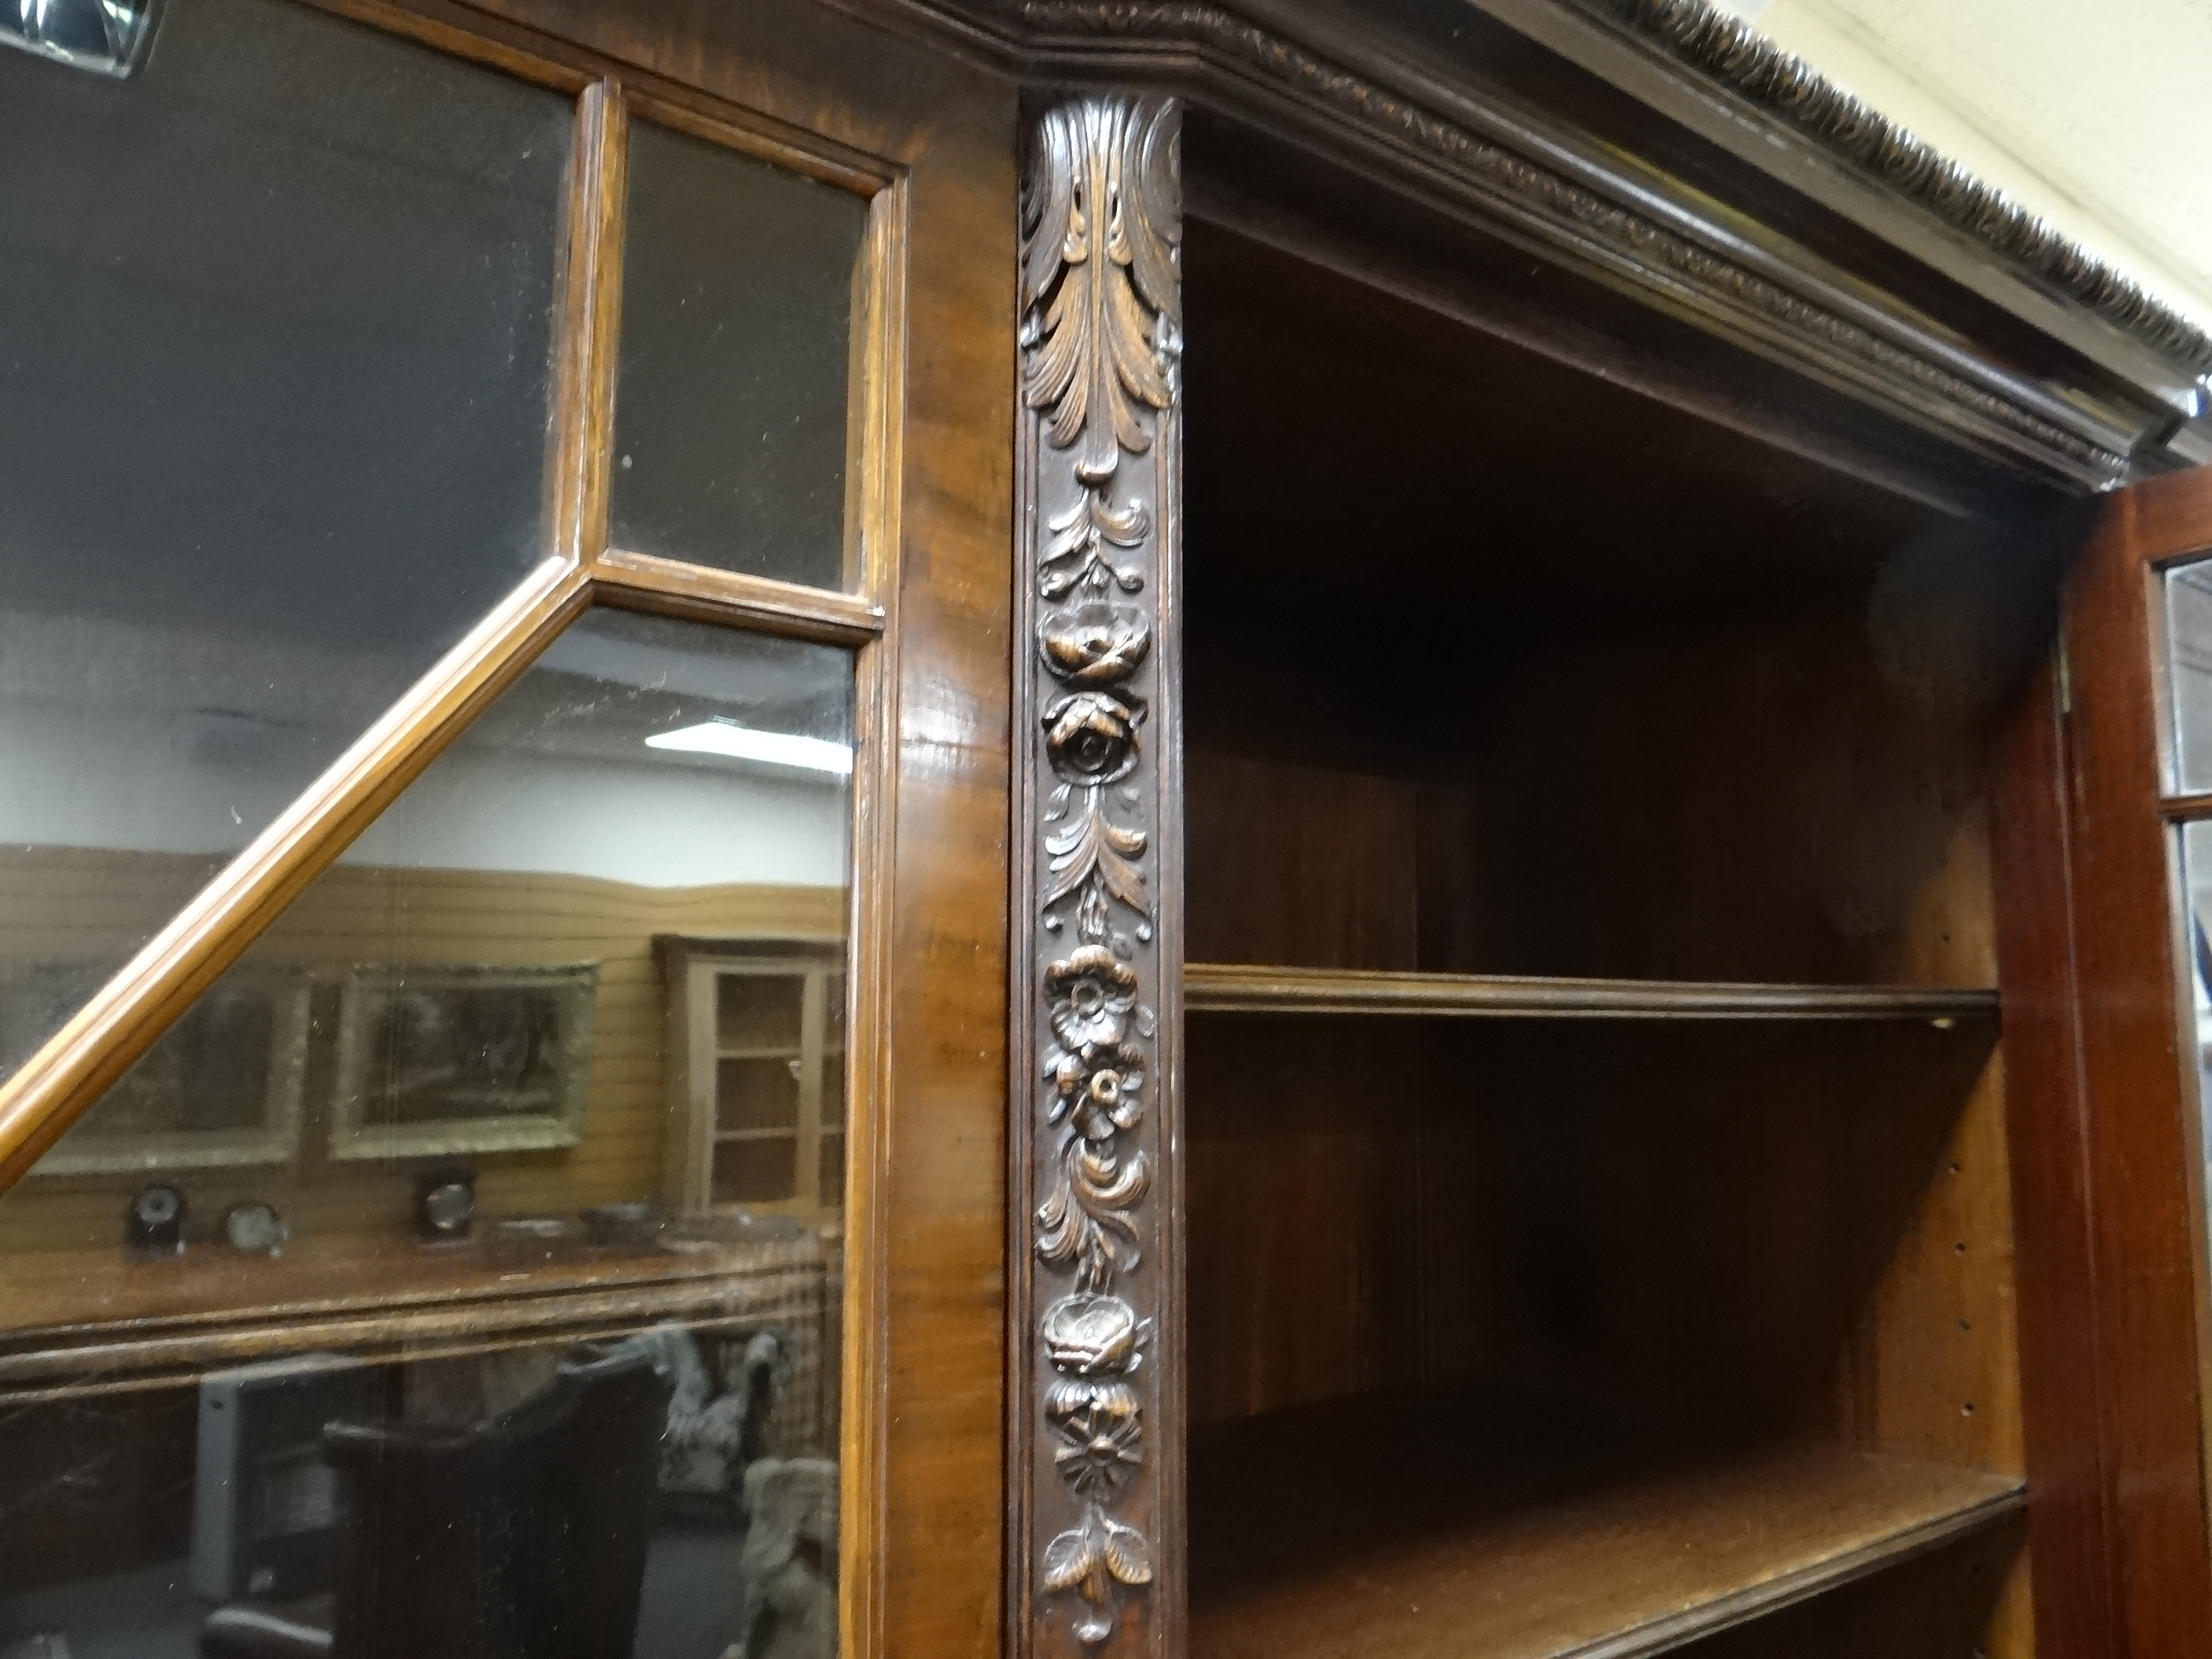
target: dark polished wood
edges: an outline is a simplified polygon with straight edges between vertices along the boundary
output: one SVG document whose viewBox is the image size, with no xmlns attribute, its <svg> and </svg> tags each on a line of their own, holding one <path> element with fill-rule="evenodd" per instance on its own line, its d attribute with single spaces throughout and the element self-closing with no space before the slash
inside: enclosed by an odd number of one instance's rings
<svg viewBox="0 0 2212 1659">
<path fill-rule="evenodd" d="M 2175 951 L 2178 883 L 2170 830 L 2160 814 L 2152 592 L 2159 562 L 2212 547 L 2212 474 L 2201 471 L 2134 487 L 2108 501 L 2069 586 L 2062 708 L 2030 708 L 2014 735 L 2014 775 L 2008 783 L 2011 945 L 2023 981 L 2014 1009 L 2032 1043 L 2033 1091 L 2021 1102 L 2026 1151 L 2021 1199 L 2039 1207 L 2023 1260 L 2033 1271 L 2025 1328 L 2038 1462 L 2051 1468 L 2050 1530 L 2061 1534 L 2060 1583 L 2038 1595 L 2063 1603 L 2058 1632 L 2094 1632 L 2098 1595 L 2110 1595 L 2116 1652 L 2131 1656 L 2212 1654 L 2212 1522 L 2205 1488 L 2204 1204 L 2184 979 Z M 2101 1544 L 2089 1528 L 2093 1477 L 2104 1522 Z"/>
<path fill-rule="evenodd" d="M 1999 1011 L 1996 992 L 1972 988 L 1898 988 L 1391 973 L 1193 963 L 1185 967 L 1186 1006 L 1193 1012 L 1277 1012 L 1287 1014 L 1378 1014 L 1478 1018 L 1924 1020 L 1943 1027 L 1956 1020 L 1994 1018 Z"/>
<path fill-rule="evenodd" d="M 52 1102 L 90 1099 L 437 750 L 592 598 L 858 644 L 854 1034 L 843 1455 L 842 1652 L 969 1656 L 999 1639 L 1002 1593 L 1008 611 L 1015 248 L 1015 84 L 988 66 L 830 8 L 775 0 L 732 8 L 532 0 L 475 7 L 340 0 L 331 9 L 574 93 L 599 82 L 591 115 L 601 128 L 626 106 L 870 196 L 867 290 L 858 297 L 867 476 L 855 481 L 860 593 L 805 598 L 616 556 L 594 573 L 600 494 L 574 442 L 563 447 L 562 534 L 568 551 L 380 727 L 63 1036 L 77 1059 L 17 1078 L 0 1107 L 0 1133 L 18 1173 L 64 1127 Z M 599 346 L 573 337 L 560 396 L 571 423 L 604 417 L 614 291 L 574 266 L 575 315 L 596 317 Z M 617 1322 L 647 1298 L 621 1285 L 579 1295 L 579 1317 Z M 602 252 L 617 228 L 605 173 L 579 183 Z M 331 1334 L 351 1341 L 392 1324 L 369 1313 Z"/>
<path fill-rule="evenodd" d="M 2190 380 L 2187 349 L 2127 353 L 2134 374 L 2099 371 L 1945 276 L 1911 269 L 1883 244 L 1802 200 L 1761 201 L 1764 174 L 1718 146 L 1653 121 L 1648 108 L 1556 55 L 1533 64 L 1515 59 L 1510 35 L 1470 7 L 1359 6 L 1346 0 L 1246 0 L 1131 6 L 1104 0 L 881 0 L 886 12 L 935 23 L 1039 82 L 1174 80 L 1237 124 L 1333 153 L 1360 173 L 1370 192 L 1388 192 L 1449 212 L 1536 261 L 1631 290 L 1642 309 L 1690 319 L 1702 332 L 1968 448 L 2080 489 L 2110 481 L 2155 454 L 2177 410 L 2161 396 Z M 1984 334 L 2008 335 L 2041 371 L 2022 375 L 2018 356 L 1978 348 Z M 2095 262 L 2075 250 L 2051 249 L 2066 273 Z M 2011 274 L 2009 287 L 2048 288 L 2049 274 Z M 1966 297 L 1972 320 L 1954 315 Z"/>
<path fill-rule="evenodd" d="M 1342 1536 L 1243 1602 L 1200 1586 L 1198 1648 L 1355 1651 L 1628 1654 L 1698 1639 L 1701 1652 L 2134 1659 L 2212 1652 L 2203 1429 L 2203 1201 L 2179 1065 L 2166 848 L 2149 763 L 2144 561 L 2212 542 L 2212 487 L 2185 480 L 2118 498 L 2074 595 L 2074 715 L 2031 679 L 2070 523 L 2057 495 L 2167 463 L 2187 377 L 2102 299 L 1970 281 L 1777 188 L 1554 53 L 1512 53 L 1476 11 L 1283 0 L 1129 7 L 1116 0 L 328 1 L 329 9 L 582 96 L 554 479 L 558 563 L 410 700 L 0 1095 L 1 1169 L 17 1172 L 582 605 L 610 602 L 851 646 L 860 664 L 842 1650 L 855 1659 L 1078 1650 L 1111 1612 L 1117 1652 L 1182 1653 L 1182 1411 L 1201 1422 L 1201 1557 L 1297 1533 L 1368 1402 L 1401 1389 L 1495 1389 L 1507 1437 L 1558 1409 L 1637 1451 L 1589 1480 L 1563 1456 L 1465 1532 L 1431 1532 L 1348 1586 Z M 854 592 L 817 593 L 603 546 L 625 111 L 792 167 L 871 202 L 856 363 Z M 153 1306 L 111 1381 L 318 1341 L 452 1345 L 623 1329 L 647 1298 L 709 1318 L 730 1294 L 708 1275 L 592 1267 L 485 1309 L 430 1273 L 288 1300 L 259 1320 Z M 1060 1059 L 1098 1064 L 1046 1038 L 1079 946 L 1127 1029 L 1150 1121 L 1086 1137 L 1127 1185 L 1147 1279 L 1045 1249 Z M 1093 167 L 1084 204 L 1017 187 L 1021 135 L 1102 81 L 1147 118 L 1190 97 L 1210 207 L 1172 264 L 1165 121 Z M 1442 1505 L 1434 1417 L 1327 1523 L 1381 1535 Z M 1084 859 L 1065 808 L 1107 810 L 1154 908 L 1050 884 Z M 1073 314 L 1129 333 L 1063 431 L 1049 343 Z M 1133 1286 L 1131 1346 L 1103 1360 L 1041 1324 L 1054 1302 Z M 1182 719 L 1179 353 L 1192 338 L 1192 720 Z M 1142 1422 L 1136 1484 L 1071 1506 L 1062 1462 Z M 62 1393 L 95 1345 L 58 1316 L 0 1373 Z M 1138 550 L 1152 568 L 1085 594 L 1040 591 L 1041 568 Z M 1106 249 L 1078 288 L 1098 305 L 1054 316 L 1073 246 Z M 1145 527 L 1102 480 L 1144 471 Z M 2024 1436 L 2036 1630 L 2018 1527 Z M 1192 1011 L 1182 1022 L 1185 844 Z M 1112 607 L 1143 606 L 1143 658 Z M 1125 740 L 1147 769 L 1102 777 Z"/>
<path fill-rule="evenodd" d="M 1176 599 L 1181 546 L 1181 107 L 1171 100 L 1099 94 L 1043 106 L 1027 130 L 1023 189 L 1020 386 L 1024 411 L 1017 436 L 1015 939 L 1012 1015 L 1017 1082 L 1008 1312 L 1012 1349 L 1008 1646 L 1015 1655 L 1179 1656 L 1183 1650 L 1181 1006 L 1180 621 Z"/>
<path fill-rule="evenodd" d="M 2014 1516 L 2026 1502 L 2019 1480 L 1813 1443 L 1762 1447 L 1695 1463 L 1626 1461 L 1589 1445 L 1499 1432 L 1493 1401 L 1381 1398 L 1242 1420 L 1202 1433 L 1193 1441 L 1193 1486 L 1206 1543 L 1194 1566 L 1193 1650 L 1211 1659 L 1620 1659 L 1672 1650 L 1876 1574 Z M 1998 1585 L 1959 1574 L 1950 1595 L 1986 1617 Z"/>
<path fill-rule="evenodd" d="M 2089 1337 L 2100 1328 L 2085 1147 L 2087 1127 L 2076 1012 L 2078 996 L 2064 727 L 2054 659 L 2019 697 L 2000 732 L 1993 805 L 1993 866 L 1999 895 L 1995 941 L 2006 1010 L 2005 1043 L 2011 1070 L 2006 1097 L 2019 1285 L 2018 1313 L 2024 1442 L 2033 1493 L 2028 1516 L 2036 1622 L 2045 1650 L 2099 1659 L 2124 1652 L 2115 1599 L 2113 1504 L 2105 1448 L 2112 1428 L 2112 1387 L 2101 1346 Z"/>
<path fill-rule="evenodd" d="M 2212 364 L 2212 347 L 2201 329 L 2094 255 L 2067 244 L 2061 232 L 1959 166 L 1710 0 L 1594 0 L 1565 6 L 1540 0 L 1478 0 L 1480 8 L 1686 127 L 1735 159 L 1776 177 L 1956 283 L 2131 379 L 2178 410 L 2188 408 L 2191 378 Z M 2051 276 L 2071 295 L 2052 292 Z"/>
<path fill-rule="evenodd" d="M 1737 1448 L 1778 1436 L 1899 1455 L 2016 1486 L 2021 1466 L 2008 1156 L 1989 857 L 1987 723 L 2015 695 L 2049 621 L 2065 520 L 1961 521 L 1618 389 L 1598 392 L 1559 362 L 1274 245 L 1197 225 L 1188 240 L 1189 468 L 1186 1231 L 1194 1493 L 1204 1438 L 1402 1389 L 1473 1389 L 1509 1443 L 1566 1413 L 1571 1439 L 1714 1469 Z M 1946 1626 L 2010 1659 L 2034 1652 L 2017 1536 L 1954 1583 Z M 1485 1563 L 1412 1516 L 1398 1533 L 1422 1574 L 1397 1600 L 1443 1607 Z M 1330 1618 L 1321 1559 L 1263 1627 L 1287 1650 L 1358 1651 Z M 1217 1498 L 1194 1506 L 1193 1562 L 1222 1558 L 1289 1504 Z M 1427 1490 L 1426 1444 L 1443 1425 L 1376 1470 L 1377 1516 Z M 1636 1651 L 1643 1613 L 1529 1651 Z M 1229 1651 L 1239 1611 L 1194 1588 L 1194 1640 Z M 1376 1611 L 1402 1650 L 1452 1650 L 1451 1620 L 1420 1635 Z M 1284 1434 L 1270 1449 L 1293 1473 L 1326 1449 Z M 1345 1542 L 1384 1584 L 1397 1566 Z"/>
</svg>

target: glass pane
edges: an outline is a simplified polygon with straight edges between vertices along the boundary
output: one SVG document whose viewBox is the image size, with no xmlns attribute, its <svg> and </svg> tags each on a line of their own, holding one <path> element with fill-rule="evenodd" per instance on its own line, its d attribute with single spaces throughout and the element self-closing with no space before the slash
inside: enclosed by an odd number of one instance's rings
<svg viewBox="0 0 2212 1659">
<path fill-rule="evenodd" d="M 2173 714 L 2172 748 L 2179 793 L 2212 792 L 2212 560 L 2202 560 L 2169 568 L 2165 578 L 2171 688 Z"/>
<path fill-rule="evenodd" d="M 610 538 L 619 548 L 818 586 L 847 586 L 847 478 L 854 278 L 867 211 L 860 198 L 714 145 L 641 123 L 631 132 Z"/>
<path fill-rule="evenodd" d="M 714 1156 L 714 1194 L 718 1205 L 774 1202 L 792 1198 L 796 1191 L 796 1138 L 790 1136 L 726 1140 L 716 1145 Z"/>
<path fill-rule="evenodd" d="M 9 15 L 0 9 L 0 44 L 45 56 L 68 65 L 97 73 L 127 76 L 149 40 L 152 0 L 20 0 Z"/>
<path fill-rule="evenodd" d="M 2199 1112 L 2204 1115 L 2200 1142 L 2209 1160 L 2212 1160 L 2212 821 L 2194 821 L 2181 826 L 2182 876 L 2187 906 L 2185 936 L 2194 1025 L 2183 1036 L 2185 1063 L 2195 1071 Z M 2212 1180 L 2205 1190 L 2212 1193 Z"/>
<path fill-rule="evenodd" d="M 800 1043 L 804 980 L 798 976 L 726 972 L 717 977 L 717 1043 L 724 1050 L 781 1050 L 795 1052 Z"/>
<path fill-rule="evenodd" d="M 797 1136 L 720 1143 L 685 1085 L 690 975 L 663 972 L 672 939 L 839 939 L 847 913 L 853 663 L 848 652 L 610 610 L 580 619 L 315 883 L 0 1207 L 0 1421 L 20 1455 L 0 1454 L 0 1636 L 62 1631 L 74 1654 L 186 1659 L 204 1626 L 265 1601 L 308 1621 L 404 1620 L 419 1596 L 426 1538 L 482 1550 L 511 1521 L 514 1557 L 453 1556 L 438 1567 L 475 1619 L 535 1619 L 580 1579 L 612 1599 L 561 1617 L 635 1622 L 637 1646 L 594 1638 L 593 1651 L 718 1656 L 732 1650 L 828 1655 L 834 1629 L 835 1336 L 842 1177 L 820 1206 L 799 1195 Z M 592 1540 L 590 1570 L 573 1569 L 549 1530 L 572 1504 Z M 400 1625 L 359 1652 L 441 1650 Z M 646 1376 L 590 1394 L 621 1355 L 641 1356 Z M 277 1335 L 301 1309 L 313 1309 L 313 1344 Z M 799 1095 L 787 1059 L 767 1061 L 787 1101 Z M 94 1392 L 69 1407 L 36 1403 L 58 1386 Z"/>
<path fill-rule="evenodd" d="M 802 1061 L 795 1055 L 787 1058 L 723 1058 L 717 1062 L 717 1125 L 723 1131 L 793 1127 L 798 1122 Z"/>
<path fill-rule="evenodd" d="M 553 271 L 572 112 L 562 97 L 301 7 L 262 0 L 166 0 L 150 58 L 133 78 L 115 82 L 18 52 L 0 59 L 0 961 L 20 971 L 0 1023 L 0 1070 L 12 1070 L 70 1008 L 59 989 L 102 981 L 525 574 L 538 557 Z"/>
<path fill-rule="evenodd" d="M 57 1659 L 167 1659 L 288 1653 L 635 1655 L 637 1659 L 713 1659 L 736 1651 L 830 1659 L 836 1650 L 836 1418 L 828 1277 L 814 1272 L 738 1280 L 711 1315 L 573 1338 L 513 1334 L 453 1355 L 287 1352 L 149 1389 L 11 1407 L 0 1484 L 11 1547 L 0 1565 L 0 1634 L 9 1653 Z M 458 1648 L 456 1626 L 477 1638 Z"/>
</svg>

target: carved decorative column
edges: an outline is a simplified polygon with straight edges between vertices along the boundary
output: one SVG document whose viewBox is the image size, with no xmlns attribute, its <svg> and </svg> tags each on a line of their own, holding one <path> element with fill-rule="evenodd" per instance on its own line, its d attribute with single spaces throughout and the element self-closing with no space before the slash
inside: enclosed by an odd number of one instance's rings
<svg viewBox="0 0 2212 1659">
<path fill-rule="evenodd" d="M 1033 123 L 1022 199 L 1016 807 L 1015 1172 L 1013 1474 L 1018 1506 L 1012 1604 L 1018 1650 L 1025 1654 L 1181 1654 L 1182 1371 L 1176 1228 L 1179 1208 L 1180 846 L 1175 579 L 1179 550 L 1180 110 L 1170 101 L 1093 94 L 1056 104 Z"/>
</svg>

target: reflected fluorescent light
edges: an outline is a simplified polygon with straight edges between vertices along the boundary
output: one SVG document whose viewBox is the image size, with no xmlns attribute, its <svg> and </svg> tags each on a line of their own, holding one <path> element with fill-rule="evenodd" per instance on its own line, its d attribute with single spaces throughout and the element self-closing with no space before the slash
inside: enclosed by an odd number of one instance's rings
<svg viewBox="0 0 2212 1659">
<path fill-rule="evenodd" d="M 68 65 L 118 77 L 127 76 L 143 58 L 150 33 L 152 0 L 0 0 L 0 44 L 13 46 Z"/>
<path fill-rule="evenodd" d="M 652 748 L 711 754 L 777 766 L 850 776 L 853 768 L 853 751 L 849 745 L 805 736 L 758 730 L 720 719 L 647 737 L 644 742 Z"/>
</svg>

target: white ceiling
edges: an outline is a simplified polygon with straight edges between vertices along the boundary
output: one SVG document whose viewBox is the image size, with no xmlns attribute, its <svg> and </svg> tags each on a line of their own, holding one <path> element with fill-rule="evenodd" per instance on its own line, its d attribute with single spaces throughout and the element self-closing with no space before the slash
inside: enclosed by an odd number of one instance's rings
<svg viewBox="0 0 2212 1659">
<path fill-rule="evenodd" d="M 2212 81 L 2212 0 L 1717 0 L 1826 76 L 2002 189 L 2204 326 L 2212 327 L 2212 150 L 2203 112 Z"/>
</svg>

